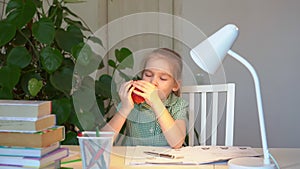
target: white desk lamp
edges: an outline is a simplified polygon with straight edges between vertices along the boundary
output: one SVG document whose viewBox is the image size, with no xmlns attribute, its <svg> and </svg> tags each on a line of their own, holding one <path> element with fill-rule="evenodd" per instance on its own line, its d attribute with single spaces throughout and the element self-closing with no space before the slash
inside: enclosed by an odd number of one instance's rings
<svg viewBox="0 0 300 169">
<path fill-rule="evenodd" d="M 259 79 L 256 72 L 252 66 L 246 60 L 236 53 L 230 49 L 238 35 L 238 28 L 232 24 L 228 24 L 212 35 L 207 39 L 202 42 L 190 51 L 190 55 L 196 64 L 205 71 L 210 74 L 214 74 L 222 62 L 227 53 L 247 67 L 251 74 L 254 80 L 256 96 L 260 128 L 262 144 L 264 158 L 254 157 L 243 157 L 229 160 L 228 164 L 230 169 L 275 169 L 275 165 L 270 162 L 270 156 L 268 150 L 263 110 Z"/>
</svg>

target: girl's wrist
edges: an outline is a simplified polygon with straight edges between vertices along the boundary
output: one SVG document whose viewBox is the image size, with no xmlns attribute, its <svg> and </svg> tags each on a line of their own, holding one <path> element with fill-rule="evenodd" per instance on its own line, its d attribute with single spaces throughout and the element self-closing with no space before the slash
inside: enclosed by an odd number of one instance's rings
<svg viewBox="0 0 300 169">
<path fill-rule="evenodd" d="M 160 100 L 156 101 L 153 103 L 153 106 L 151 106 L 155 113 L 157 118 L 161 117 L 163 113 L 166 108 L 162 101 Z"/>
<path fill-rule="evenodd" d="M 127 117 L 130 113 L 132 109 L 130 108 L 121 107 L 118 112 L 119 112 L 120 115 L 126 118 L 127 118 Z"/>
</svg>

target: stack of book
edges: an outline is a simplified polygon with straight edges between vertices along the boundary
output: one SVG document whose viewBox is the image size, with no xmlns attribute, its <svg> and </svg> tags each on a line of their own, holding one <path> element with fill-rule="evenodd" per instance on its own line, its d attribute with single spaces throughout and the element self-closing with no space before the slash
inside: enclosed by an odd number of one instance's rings
<svg viewBox="0 0 300 169">
<path fill-rule="evenodd" d="M 65 136 L 64 126 L 60 126 L 56 125 L 56 116 L 51 113 L 52 106 L 51 105 L 51 101 L 7 100 L 0 100 L 0 169 L 40 168 L 46 169 L 59 168 L 61 159 L 68 156 L 69 152 L 68 149 L 60 147 L 60 141 L 64 140 Z"/>
</svg>

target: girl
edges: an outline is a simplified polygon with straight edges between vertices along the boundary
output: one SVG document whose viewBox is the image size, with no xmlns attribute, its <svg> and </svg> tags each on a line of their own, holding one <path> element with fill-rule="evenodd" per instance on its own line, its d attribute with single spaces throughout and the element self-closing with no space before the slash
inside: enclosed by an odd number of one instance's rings
<svg viewBox="0 0 300 169">
<path fill-rule="evenodd" d="M 118 111 L 105 127 L 102 130 L 111 130 L 117 133 L 119 133 L 125 122 L 128 133 L 126 140 L 127 145 L 141 145 L 164 146 L 170 146 L 173 148 L 180 148 L 184 141 L 186 133 L 186 119 L 188 105 L 183 99 L 179 97 L 179 91 L 181 84 L 182 62 L 180 55 L 169 49 L 165 48 L 161 48 L 153 51 L 146 57 L 143 71 L 142 72 L 142 80 L 125 82 L 120 86 L 119 94 L 121 101 Z M 134 103 L 131 96 L 132 92 L 144 98 L 145 102 L 138 105 Z"/>
</svg>

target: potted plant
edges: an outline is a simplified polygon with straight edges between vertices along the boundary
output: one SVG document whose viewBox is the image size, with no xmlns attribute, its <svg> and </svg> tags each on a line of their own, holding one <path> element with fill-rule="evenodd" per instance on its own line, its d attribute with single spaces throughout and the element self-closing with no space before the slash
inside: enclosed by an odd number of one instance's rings
<svg viewBox="0 0 300 169">
<path fill-rule="evenodd" d="M 101 39 L 94 37 L 86 37 L 83 32 L 93 33 L 79 16 L 78 16 L 65 5 L 68 3 L 78 3 L 82 0 L 54 0 L 50 3 L 42 0 L 9 0 L 8 2 L 4 1 L 6 8 L 2 8 L 3 17 L 0 22 L 0 79 L 0 99 L 50 100 L 52 101 L 52 111 L 57 117 L 57 124 L 66 126 L 66 139 L 61 143 L 66 144 L 78 144 L 77 139 L 77 129 L 83 130 L 82 126 L 79 122 L 75 111 L 72 96 L 77 93 L 72 88 L 73 73 L 74 67 L 79 61 L 78 56 L 81 50 L 87 45 L 86 42 L 89 39 L 96 43 L 101 44 Z M 105 73 L 94 81 L 95 86 L 95 96 L 97 100 L 97 106 L 101 111 L 102 114 L 107 114 L 111 109 L 113 104 L 112 97 L 110 93 L 113 82 L 112 75 Z M 115 60 L 110 59 L 107 64 L 113 71 L 122 73 L 122 69 L 133 66 L 130 64 L 125 66 L 118 66 L 125 58 L 132 57 L 131 51 L 126 48 L 116 50 Z M 84 116 L 89 124 L 87 129 L 94 129 L 101 124 L 96 121 L 89 115 Z M 92 58 L 83 61 L 86 67 L 89 67 L 89 63 L 93 62 Z M 106 65 L 102 61 L 97 68 L 101 69 Z M 82 80 L 81 76 L 86 78 L 86 75 L 80 75 L 77 79 Z M 84 87 L 85 83 L 79 83 L 79 87 Z M 90 112 L 87 108 L 85 111 Z M 96 107 L 88 107 L 92 109 Z"/>
</svg>

